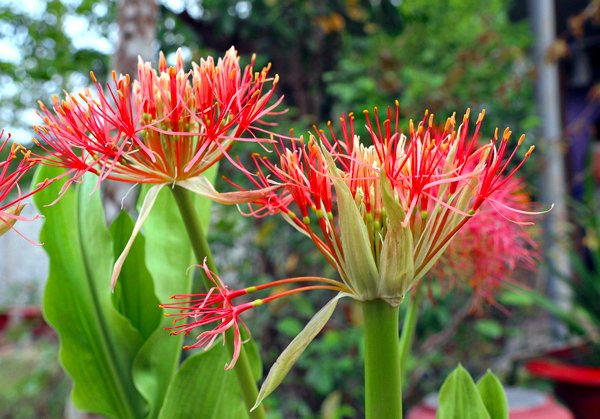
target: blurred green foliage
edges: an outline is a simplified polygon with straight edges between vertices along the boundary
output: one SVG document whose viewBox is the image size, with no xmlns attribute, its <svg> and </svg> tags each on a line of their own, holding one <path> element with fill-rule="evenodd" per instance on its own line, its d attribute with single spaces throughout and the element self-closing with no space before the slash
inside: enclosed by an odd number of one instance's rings
<svg viewBox="0 0 600 419">
<path fill-rule="evenodd" d="M 4 51 L 0 63 L 0 127 L 10 126 L 20 128 L 28 128 L 32 120 L 31 110 L 36 107 L 36 101 L 42 100 L 48 103 L 51 96 L 60 93 L 62 89 L 81 88 L 88 84 L 90 69 L 101 75 L 107 72 L 113 38 L 115 30 L 114 15 L 115 11 L 112 2 L 88 0 L 63 1 L 59 0 L 37 0 L 29 2 L 0 2 L 0 38 Z M 23 136 L 15 139 L 28 142 L 28 137 Z"/>
<path fill-rule="evenodd" d="M 600 281 L 598 281 L 598 273 L 600 269 L 600 201 L 597 191 L 597 180 L 593 177 L 596 163 L 591 155 L 587 165 L 586 175 L 584 181 L 584 191 L 582 202 L 576 202 L 572 203 L 574 215 L 574 227 L 578 240 L 571 252 L 571 262 L 574 278 L 563 278 L 570 287 L 573 295 L 573 312 L 566 315 L 579 320 L 580 324 L 584 326 L 586 338 L 595 343 L 595 356 L 594 364 L 599 366 L 600 342 L 600 306 L 598 302 L 600 298 Z M 576 334 L 581 332 L 567 323 Z"/>
<path fill-rule="evenodd" d="M 325 74 L 329 92 L 335 99 L 335 113 L 392 104 L 398 98 L 405 117 L 420 119 L 425 108 L 439 115 L 439 124 L 454 112 L 460 117 L 468 106 L 476 113 L 485 107 L 488 115 L 483 131 L 490 135 L 497 125 L 502 129 L 507 126 L 519 133 L 530 129 L 538 122 L 533 116 L 532 66 L 527 53 L 532 40 L 527 22 L 513 22 L 509 20 L 509 3 L 505 0 L 492 0 L 484 2 L 473 0 L 433 0 L 429 1 L 407 1 L 400 3 L 400 16 L 405 25 L 399 35 L 376 31 L 367 38 L 357 40 L 349 36 L 344 37 L 344 48 L 337 70 Z"/>
</svg>

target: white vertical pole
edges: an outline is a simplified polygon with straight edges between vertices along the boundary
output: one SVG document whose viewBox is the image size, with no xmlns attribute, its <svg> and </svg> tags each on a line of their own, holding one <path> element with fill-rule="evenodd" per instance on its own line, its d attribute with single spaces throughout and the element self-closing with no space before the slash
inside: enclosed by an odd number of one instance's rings
<svg viewBox="0 0 600 419">
<path fill-rule="evenodd" d="M 570 273 L 567 203 L 567 192 L 565 172 L 565 159 L 564 152 L 566 148 L 562 134 L 559 83 L 557 66 L 555 61 L 546 60 L 546 53 L 556 38 L 555 19 L 555 0 L 530 0 L 529 4 L 535 36 L 535 59 L 537 71 L 536 95 L 538 112 L 541 118 L 539 149 L 543 155 L 542 199 L 546 206 L 555 205 L 551 212 L 545 215 L 543 252 L 548 268 L 541 271 L 547 280 L 549 295 L 559 307 L 569 308 L 571 304 L 571 294 L 568 286 L 560 276 L 569 277 Z"/>
</svg>

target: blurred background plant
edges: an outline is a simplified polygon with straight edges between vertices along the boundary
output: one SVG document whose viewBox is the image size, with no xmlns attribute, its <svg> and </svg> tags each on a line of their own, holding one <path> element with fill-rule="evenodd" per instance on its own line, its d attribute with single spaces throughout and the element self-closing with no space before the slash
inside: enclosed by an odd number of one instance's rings
<svg viewBox="0 0 600 419">
<path fill-rule="evenodd" d="M 522 2 L 461 0 L 340 0 L 324 2 L 315 0 L 159 0 L 156 11 L 144 24 L 155 28 L 154 53 L 162 49 L 170 59 L 180 46 L 186 59 L 221 53 L 234 44 L 247 63 L 250 53 L 258 53 L 257 68 L 270 61 L 281 78 L 280 89 L 289 111 L 279 123 L 281 132 L 293 126 L 300 135 L 316 124 L 322 127 L 343 112 L 360 113 L 366 107 L 387 105 L 398 99 L 405 118 L 420 119 L 426 107 L 442 120 L 451 112 L 487 108 L 484 137 L 508 125 L 516 133 L 529 132 L 539 123 L 534 111 L 532 62 L 530 53 L 533 37 Z M 124 32 L 117 15 L 124 5 L 148 8 L 148 2 L 131 0 L 35 0 L 24 2 L 0 0 L 0 46 L 4 52 L 0 60 L 0 126 L 12 130 L 16 139 L 27 144 L 33 133 L 29 126 L 36 121 L 34 110 L 38 99 L 50 103 L 50 97 L 64 89 L 75 91 L 90 85 L 88 71 L 107 77 Z M 547 316 L 527 307 L 509 306 L 511 316 L 500 307 L 491 307 L 476 317 L 468 310 L 475 295 L 466 288 L 447 293 L 433 280 L 417 327 L 415 357 L 410 358 L 406 406 L 414 404 L 426 393 L 436 389 L 460 359 L 475 377 L 491 365 L 499 374 L 510 369 L 510 360 L 532 343 L 528 332 L 546 326 Z M 323 334 L 302 357 L 298 367 L 267 402 L 284 417 L 361 417 L 362 377 L 360 337 L 347 325 L 361 321 L 351 303 L 343 303 Z M 224 281 L 233 285 L 303 274 L 334 275 L 331 268 L 304 238 L 294 232 L 277 217 L 256 221 L 240 217 L 235 208 L 214 206 L 209 239 Z M 327 300 L 316 294 L 292 299 L 259 312 L 248 321 L 261 348 L 264 364 L 268 367 L 315 310 Z M 64 400 L 65 377 L 56 372 L 55 356 L 44 355 L 55 349 L 53 340 L 37 342 L 29 347 L 41 361 L 26 381 L 46 397 Z M 29 401 L 29 391 L 12 391 L 0 400 L 0 417 L 10 417 Z M 14 362 L 0 362 L 0 388 L 4 388 L 14 366 Z M 528 273 L 515 277 L 533 288 L 537 285 Z M 221 174 L 238 181 L 228 164 L 221 165 Z M 242 144 L 235 150 L 245 160 L 250 145 Z M 59 406 L 45 417 L 61 417 Z M 216 189 L 228 189 L 228 184 L 221 180 Z M 529 165 L 531 177 L 538 171 L 535 165 Z"/>
<path fill-rule="evenodd" d="M 25 419 L 44 417 L 53 418 L 64 417 L 65 405 L 69 390 L 69 384 L 67 378 L 60 365 L 56 362 L 58 355 L 58 342 L 47 326 L 43 326 L 41 316 L 38 308 L 38 316 L 33 318 L 13 313 L 6 325 L 0 325 L 0 370 L 3 378 L 0 382 L 0 417 L 6 418 Z M 3 315 L 8 310 L 2 310 Z"/>
</svg>

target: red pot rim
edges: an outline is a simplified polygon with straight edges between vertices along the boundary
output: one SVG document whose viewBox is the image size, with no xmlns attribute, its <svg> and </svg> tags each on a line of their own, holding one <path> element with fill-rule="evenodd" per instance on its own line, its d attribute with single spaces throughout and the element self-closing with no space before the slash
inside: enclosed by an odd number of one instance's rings
<svg viewBox="0 0 600 419">
<path fill-rule="evenodd" d="M 532 360 L 525 364 L 526 369 L 532 374 L 559 382 L 564 382 L 586 386 L 600 386 L 600 368 L 568 364 L 553 360 Z"/>
</svg>

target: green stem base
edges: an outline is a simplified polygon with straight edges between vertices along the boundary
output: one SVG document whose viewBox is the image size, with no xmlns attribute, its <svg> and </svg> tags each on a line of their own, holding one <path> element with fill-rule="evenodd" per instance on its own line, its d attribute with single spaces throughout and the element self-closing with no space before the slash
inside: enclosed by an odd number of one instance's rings
<svg viewBox="0 0 600 419">
<path fill-rule="evenodd" d="M 391 306 L 382 300 L 373 300 L 362 303 L 364 317 L 365 361 L 365 415 L 366 419 L 402 419 L 402 397 L 399 338 L 398 334 L 399 318 L 399 308 Z"/>
<path fill-rule="evenodd" d="M 422 297 L 422 286 L 418 283 L 414 296 L 409 297 L 407 312 L 403 322 L 402 331 L 400 341 L 400 365 L 402 373 L 402 381 L 405 383 L 407 371 L 407 361 L 411 351 L 412 343 L 414 339 L 419 309 Z"/>
</svg>

